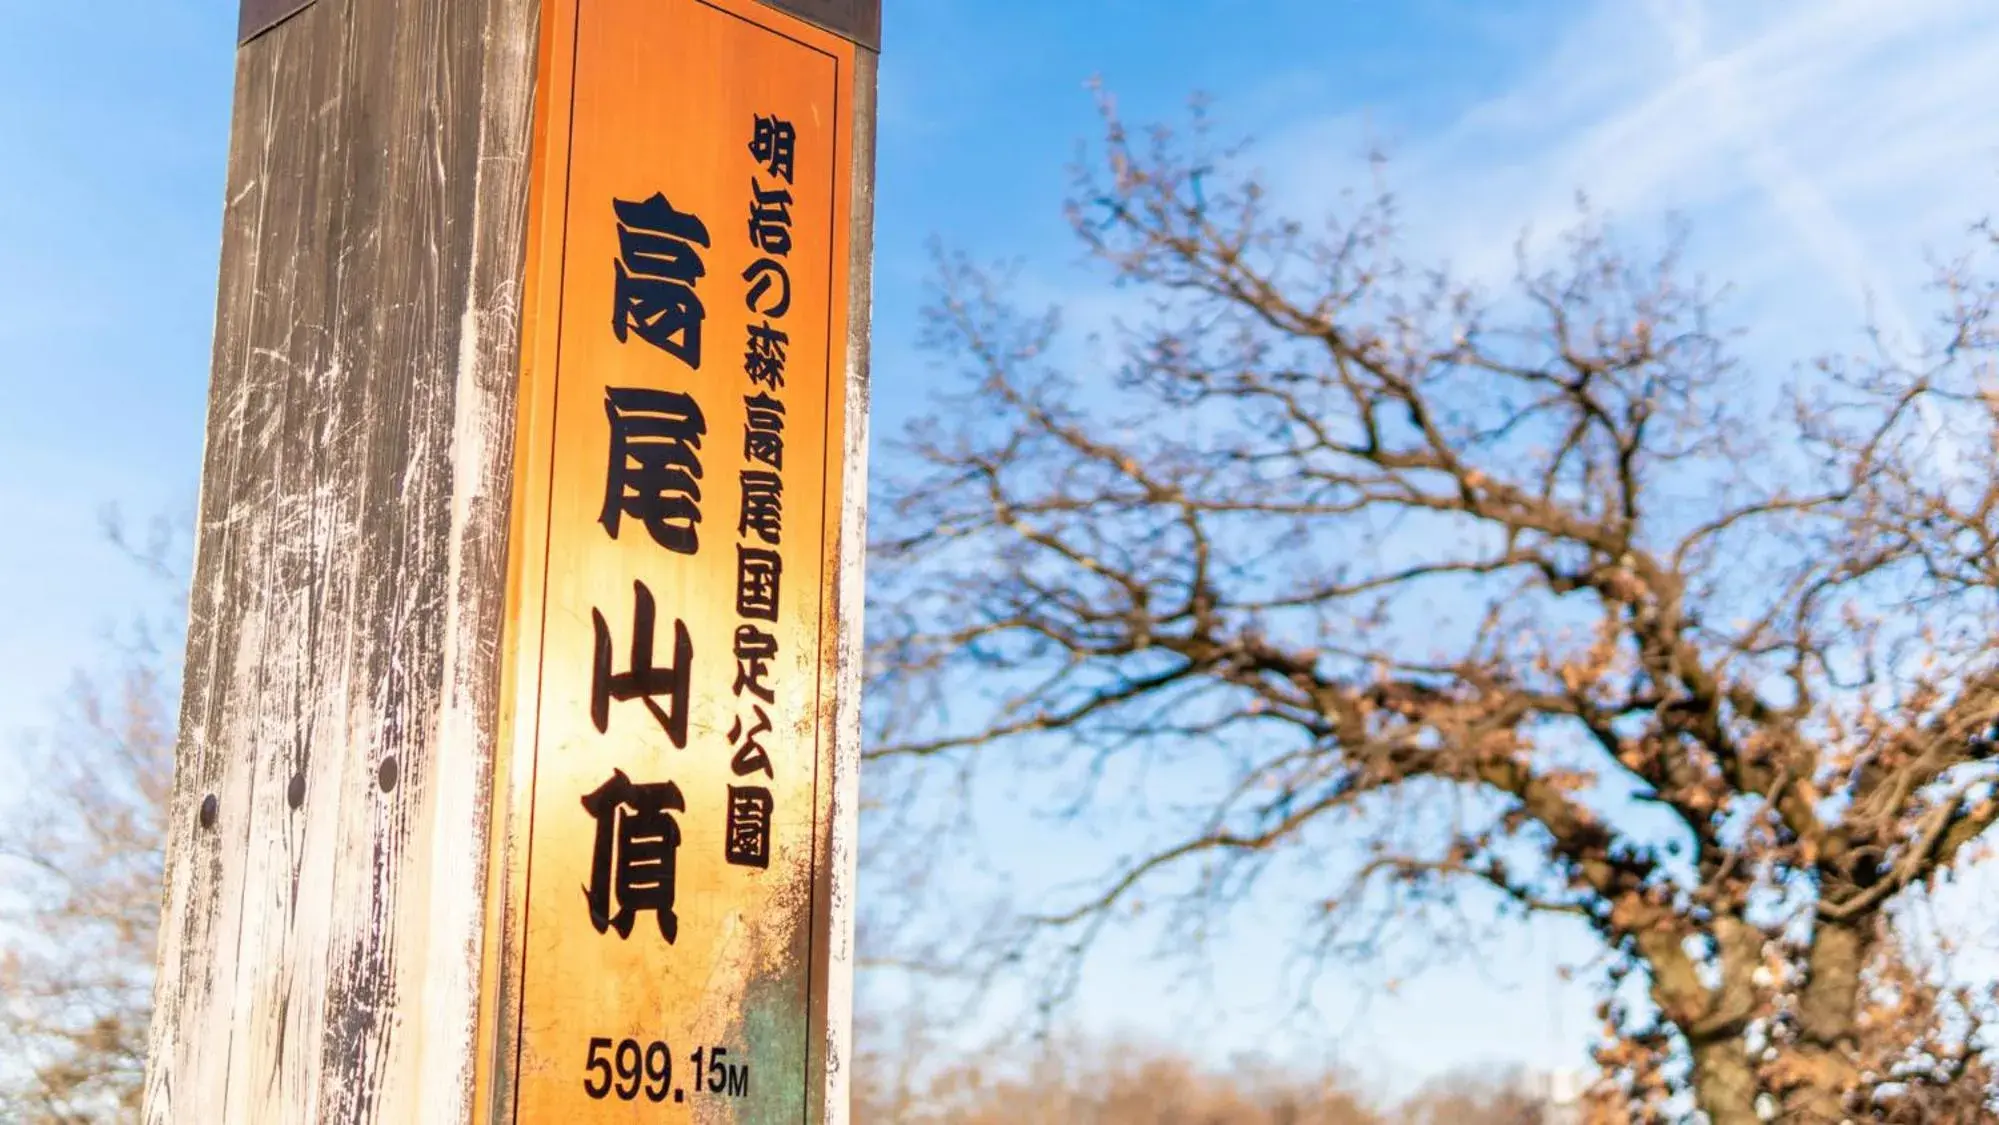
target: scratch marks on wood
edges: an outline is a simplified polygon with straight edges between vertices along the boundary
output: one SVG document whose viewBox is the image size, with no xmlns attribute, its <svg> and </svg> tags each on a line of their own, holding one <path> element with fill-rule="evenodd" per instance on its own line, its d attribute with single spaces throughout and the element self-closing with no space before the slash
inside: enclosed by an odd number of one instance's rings
<svg viewBox="0 0 1999 1125">
<path fill-rule="evenodd" d="M 240 49 L 205 465 L 146 1120 L 194 1124 L 469 1120 L 484 903 L 497 647 L 501 619 L 536 5 L 530 0 L 320 0 Z M 207 795 L 214 794 L 213 831 L 194 831 Z M 380 784 L 391 758 L 397 783 Z"/>
<path fill-rule="evenodd" d="M 850 241 L 845 437 L 835 613 L 838 637 L 828 876 L 829 941 L 815 973 L 826 981 L 826 1042 L 819 1048 L 826 1080 L 822 1125 L 847 1125 L 851 1095 L 853 984 L 860 797 L 862 646 L 865 582 L 871 323 L 877 56 L 858 51 L 852 168 L 852 214 L 857 217 Z"/>
</svg>

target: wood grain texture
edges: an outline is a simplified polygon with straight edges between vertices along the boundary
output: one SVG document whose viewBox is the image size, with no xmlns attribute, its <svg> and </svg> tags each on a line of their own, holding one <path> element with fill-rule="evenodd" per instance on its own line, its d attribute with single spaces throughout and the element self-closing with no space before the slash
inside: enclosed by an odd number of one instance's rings
<svg viewBox="0 0 1999 1125">
<path fill-rule="evenodd" d="M 842 494 L 833 612 L 837 630 L 834 684 L 835 712 L 831 778 L 831 810 L 826 831 L 826 892 L 817 898 L 826 917 L 816 922 L 828 938 L 815 951 L 814 977 L 823 982 L 814 1003 L 823 1004 L 824 1042 L 814 1045 L 814 1069 L 825 1076 L 825 1095 L 815 1118 L 826 1125 L 847 1125 L 852 1107 L 853 1025 L 862 734 L 861 721 L 870 401 L 870 362 L 878 56 L 866 50 L 857 53 L 851 176 L 853 222 L 849 242 L 849 334 L 844 342 L 846 378 Z"/>
<path fill-rule="evenodd" d="M 206 454 L 146 1112 L 149 1123 L 448 1122 L 470 1120 L 484 921 L 497 646 L 502 611 L 536 8 L 532 0 L 321 0 L 240 48 Z M 213 794 L 218 815 L 205 829 L 197 810 Z"/>
</svg>

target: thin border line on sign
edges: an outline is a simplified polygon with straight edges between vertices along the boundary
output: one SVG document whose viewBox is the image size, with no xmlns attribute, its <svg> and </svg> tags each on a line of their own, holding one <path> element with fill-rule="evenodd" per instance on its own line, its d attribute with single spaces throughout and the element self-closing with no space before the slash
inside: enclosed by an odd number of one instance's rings
<svg viewBox="0 0 1999 1125">
<path fill-rule="evenodd" d="M 552 533 L 555 471 L 558 461 L 555 452 L 559 437 L 561 358 L 565 331 L 567 254 L 573 166 L 576 101 L 575 81 L 580 53 L 582 0 L 576 0 L 572 18 L 572 55 L 569 74 L 569 111 L 564 146 L 564 182 L 558 270 L 554 358 L 550 375 L 548 471 L 544 511 L 541 519 L 544 553 L 539 580 L 541 601 L 536 650 L 537 668 L 545 668 L 547 635 L 549 558 L 554 538 Z M 527 844 L 522 883 L 522 903 L 519 929 L 521 949 L 515 1012 L 516 1044 L 511 1089 L 513 1103 L 511 1121 L 518 1125 L 522 1101 L 521 1060 L 524 1051 L 531 924 L 532 874 L 535 856 L 535 825 L 539 802 L 538 767 L 547 675 L 537 675 L 529 787 Z"/>
<path fill-rule="evenodd" d="M 721 14 L 734 18 L 819 54 L 833 61 L 836 67 L 836 81 L 839 57 L 823 48 L 756 19 L 708 0 L 695 0 L 701 5 Z M 779 11 L 778 15 L 810 23 L 802 18 L 791 13 Z M 817 29 L 829 35 L 838 36 L 838 33 L 825 29 Z"/>
<path fill-rule="evenodd" d="M 824 708 L 827 672 L 827 595 L 839 576 L 825 570 L 831 506 L 827 493 L 838 487 L 841 505 L 846 502 L 843 478 L 836 485 L 832 474 L 834 454 L 833 434 L 834 360 L 836 339 L 833 333 L 835 271 L 839 264 L 834 250 L 838 242 L 838 206 L 840 195 L 841 59 L 831 55 L 834 67 L 831 150 L 826 161 L 830 178 L 827 241 L 825 387 L 822 409 L 822 474 L 818 557 L 820 570 L 816 636 L 814 642 L 817 673 L 815 677 L 812 806 L 804 999 L 807 1010 L 804 1056 L 807 1088 L 802 1093 L 800 1122 L 809 1125 L 812 1108 L 810 1063 L 815 1053 L 810 1014 L 814 1001 L 819 883 L 821 772 L 825 731 L 831 720 Z M 824 1047 L 819 1047 L 821 1067 L 825 1067 Z M 840 420 L 844 447 L 844 409 Z M 831 863 L 829 839 L 827 861 Z M 844 393 L 844 364 L 841 388 Z"/>
<path fill-rule="evenodd" d="M 766 23 L 707 0 L 695 0 L 701 7 L 735 19 L 828 59 L 833 64 L 833 143 L 828 154 L 829 196 L 825 331 L 825 396 L 822 406 L 822 472 L 815 649 L 812 830 L 809 843 L 804 998 L 808 1008 L 812 1003 L 817 931 L 821 774 L 825 723 L 821 722 L 827 674 L 824 647 L 827 597 L 826 548 L 830 520 L 827 492 L 836 487 L 830 475 L 833 457 L 834 337 L 837 223 L 840 198 L 841 85 L 844 79 L 841 56 Z M 572 56 L 567 76 L 569 109 L 563 152 L 564 176 L 554 355 L 549 394 L 548 482 L 542 518 L 544 552 L 539 583 L 543 593 L 536 645 L 537 667 L 546 666 L 549 561 L 553 545 L 554 478 L 559 460 L 563 340 L 566 332 L 567 272 L 580 63 L 582 0 L 576 0 L 571 18 Z M 527 1022 L 528 964 L 532 946 L 532 898 L 536 816 L 540 799 L 538 769 L 547 677 L 537 677 L 530 774 L 526 858 L 524 863 L 520 931 L 521 951 L 514 1013 L 516 1038 L 512 1083 L 512 1122 L 519 1125 L 522 1100 L 522 1068 Z M 812 1074 L 801 1076 L 801 1121 L 809 1124 L 812 1107 Z M 809 1027 L 803 1049 L 808 1073 L 813 1052 Z"/>
</svg>

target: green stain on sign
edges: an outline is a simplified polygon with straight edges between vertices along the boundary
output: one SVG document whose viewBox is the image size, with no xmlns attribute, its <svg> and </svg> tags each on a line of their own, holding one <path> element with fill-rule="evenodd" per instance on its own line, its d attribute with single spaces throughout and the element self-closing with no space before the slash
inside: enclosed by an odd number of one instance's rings
<svg viewBox="0 0 1999 1125">
<path fill-rule="evenodd" d="M 743 1109 L 737 1120 L 744 1125 L 798 1125 L 805 1118 L 801 1101 L 809 1097 L 806 1077 L 809 1025 L 806 990 L 800 987 L 802 970 L 796 970 L 763 976 L 753 981 L 746 995 L 736 1042 L 751 1045 L 757 1068 L 753 1074 L 751 1096 L 742 1103 Z M 779 1096 L 758 1097 L 759 1088 Z"/>
</svg>

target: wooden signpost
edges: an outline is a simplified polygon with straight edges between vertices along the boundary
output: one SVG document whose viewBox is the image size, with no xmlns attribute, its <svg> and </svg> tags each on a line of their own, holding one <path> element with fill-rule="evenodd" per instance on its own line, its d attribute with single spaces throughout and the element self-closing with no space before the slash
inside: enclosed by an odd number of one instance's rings
<svg viewBox="0 0 1999 1125">
<path fill-rule="evenodd" d="M 847 1118 L 873 110 L 880 0 L 244 0 L 207 455 L 146 1116 L 154 1122 L 841 1122 Z"/>
</svg>

